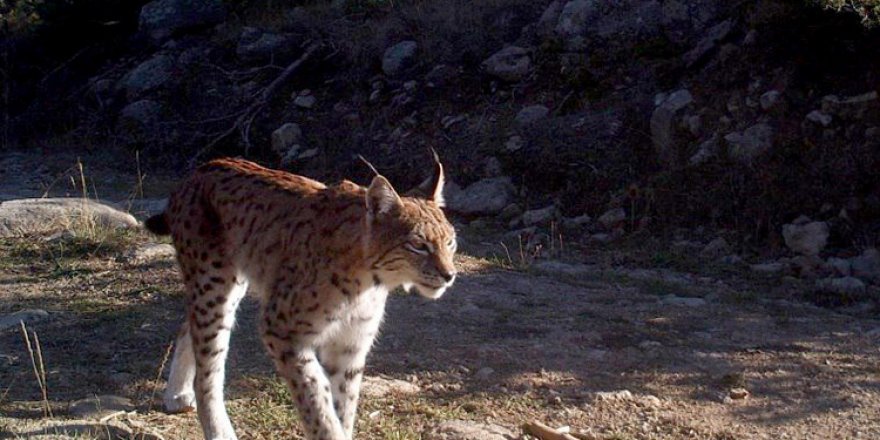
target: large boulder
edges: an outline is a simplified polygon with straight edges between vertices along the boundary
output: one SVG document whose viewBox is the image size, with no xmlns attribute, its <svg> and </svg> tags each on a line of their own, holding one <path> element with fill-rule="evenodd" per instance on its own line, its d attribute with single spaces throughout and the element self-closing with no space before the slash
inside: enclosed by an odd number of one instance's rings
<svg viewBox="0 0 880 440">
<path fill-rule="evenodd" d="M 498 425 L 462 420 L 452 420 L 443 422 L 426 432 L 424 438 L 427 440 L 510 440 L 518 437 L 508 429 Z"/>
<path fill-rule="evenodd" d="M 44 198 L 40 199 L 22 199 L 0 202 L 0 237 L 13 237 L 25 234 L 74 229 L 81 225 L 117 228 L 133 228 L 139 225 L 136 219 L 131 215 L 104 204 L 87 199 L 77 198 Z"/>
<path fill-rule="evenodd" d="M 243 29 L 239 38 L 236 54 L 240 59 L 246 62 L 265 61 L 288 57 L 294 53 L 298 46 L 293 43 L 291 36 L 286 35 L 281 35 L 265 31 L 251 27 L 247 27 Z"/>
<path fill-rule="evenodd" d="M 826 246 L 829 233 L 829 227 L 827 223 L 818 221 L 811 221 L 805 217 L 800 217 L 791 224 L 784 225 L 782 232 L 785 243 L 792 251 L 802 255 L 818 255 L 822 249 Z"/>
<path fill-rule="evenodd" d="M 508 46 L 497 52 L 483 62 L 482 66 L 487 74 L 508 82 L 517 82 L 526 78 L 531 71 L 532 65 L 529 51 L 527 49 L 515 46 Z"/>
<path fill-rule="evenodd" d="M 660 2 L 655 0 L 575 0 L 565 3 L 559 15 L 555 30 L 567 50 L 584 50 L 596 39 L 614 46 L 624 46 L 633 42 L 659 34 L 662 14 Z"/>
<path fill-rule="evenodd" d="M 124 90 L 128 99 L 133 100 L 162 86 L 172 78 L 175 64 L 174 58 L 165 54 L 159 54 L 140 64 L 125 75 L 121 80 L 118 87 Z"/>
<path fill-rule="evenodd" d="M 449 209 L 463 214 L 482 215 L 499 213 L 512 202 L 515 192 L 515 188 L 509 177 L 495 177 L 478 181 L 461 190 L 447 195 L 446 205 Z"/>
<path fill-rule="evenodd" d="M 866 250 L 859 256 L 852 258 L 851 261 L 852 274 L 857 277 L 865 279 L 876 284 L 880 284 L 880 252 L 875 248 L 871 248 Z"/>
<path fill-rule="evenodd" d="M 674 135 L 676 116 L 685 108 L 693 102 L 693 98 L 690 92 L 685 89 L 681 89 L 670 94 L 660 101 L 651 116 L 650 123 L 651 138 L 656 152 L 661 162 L 667 166 L 674 166 L 678 164 L 679 160 L 679 154 L 675 140 Z"/>
<path fill-rule="evenodd" d="M 747 128 L 742 132 L 732 132 L 724 137 L 728 145 L 728 154 L 730 158 L 742 163 L 749 163 L 762 154 L 768 151 L 772 148 L 775 133 L 772 127 L 765 123 L 759 123 Z"/>
<path fill-rule="evenodd" d="M 382 62 L 382 68 L 384 73 L 389 76 L 395 76 L 399 75 L 405 71 L 415 63 L 415 58 L 418 48 L 417 42 L 410 40 L 406 40 L 398 43 L 386 49 L 383 55 Z"/>
<path fill-rule="evenodd" d="M 227 13 L 223 0 L 155 0 L 144 5 L 140 12 L 139 23 L 139 29 L 153 39 L 158 41 L 169 37 L 177 31 L 220 23 L 226 18 Z"/>
</svg>

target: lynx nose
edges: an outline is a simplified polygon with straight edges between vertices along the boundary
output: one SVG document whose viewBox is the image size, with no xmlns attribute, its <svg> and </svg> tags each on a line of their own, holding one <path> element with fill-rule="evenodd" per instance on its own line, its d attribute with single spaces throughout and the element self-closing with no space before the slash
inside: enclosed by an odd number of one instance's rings
<svg viewBox="0 0 880 440">
<path fill-rule="evenodd" d="M 439 272 L 442 278 L 448 283 L 452 282 L 454 279 L 456 275 L 455 271 L 451 271 L 441 270 Z"/>
</svg>

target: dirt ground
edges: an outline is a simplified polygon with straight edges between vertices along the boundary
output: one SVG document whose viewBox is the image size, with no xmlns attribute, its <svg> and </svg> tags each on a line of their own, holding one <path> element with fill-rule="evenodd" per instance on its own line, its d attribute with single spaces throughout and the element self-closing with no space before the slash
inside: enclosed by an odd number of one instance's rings
<svg viewBox="0 0 880 440">
<path fill-rule="evenodd" d="M 539 261 L 513 269 L 486 255 L 487 250 L 471 245 L 458 261 L 464 273 L 444 298 L 433 302 L 403 294 L 390 299 L 382 334 L 368 361 L 367 374 L 377 384 L 399 380 L 417 386 L 365 394 L 359 414 L 359 439 L 415 440 L 444 420 L 464 420 L 497 424 L 521 435 L 520 424 L 535 420 L 595 439 L 880 439 L 880 321 L 871 314 L 821 308 L 799 300 L 796 292 L 780 295 L 773 281 L 728 275 L 723 278 L 643 268 L 624 268 L 596 257 L 593 265 Z M 121 429 L 110 437 L 159 438 L 125 434 L 146 431 L 165 439 L 201 438 L 195 414 L 169 415 L 162 413 L 160 397 L 167 374 L 166 356 L 182 316 L 182 294 L 174 261 L 168 256 L 139 259 L 128 255 L 155 240 L 142 232 L 124 232 L 89 239 L 28 237 L 0 239 L 0 316 L 24 309 L 48 310 L 48 318 L 27 326 L 39 335 L 53 419 L 43 417 L 41 394 L 20 329 L 0 330 L 0 438 L 30 438 L 74 422 L 70 402 L 98 395 L 113 394 L 131 399 L 135 408 L 107 416 L 101 423 Z M 243 304 L 228 363 L 227 402 L 240 439 L 296 439 L 299 428 L 286 389 L 278 382 L 258 340 L 254 324 L 257 305 L 251 301 Z M 477 243 L 483 238 L 464 233 L 464 242 Z M 81 433 L 76 438 L 101 438 Z"/>
</svg>

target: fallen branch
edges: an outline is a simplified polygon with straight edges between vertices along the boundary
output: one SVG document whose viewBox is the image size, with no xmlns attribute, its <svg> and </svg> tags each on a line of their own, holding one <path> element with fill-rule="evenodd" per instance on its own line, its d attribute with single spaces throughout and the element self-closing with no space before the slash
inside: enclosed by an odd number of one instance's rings
<svg viewBox="0 0 880 440">
<path fill-rule="evenodd" d="M 530 422 L 522 425 L 522 429 L 527 433 L 541 440 L 578 440 L 578 438 L 567 433 L 563 433 L 540 422 L 536 421 Z"/>
<path fill-rule="evenodd" d="M 204 147 L 197 152 L 189 162 L 189 167 L 193 168 L 203 156 L 209 152 L 221 141 L 232 134 L 236 131 L 240 132 L 241 137 L 245 144 L 245 154 L 249 152 L 250 145 L 249 134 L 251 124 L 258 113 L 267 105 L 269 101 L 300 66 L 314 55 L 321 45 L 313 42 L 300 57 L 285 68 L 280 75 L 273 80 L 259 95 L 257 99 L 246 108 L 237 113 L 237 117 L 233 125 L 216 137 Z"/>
</svg>

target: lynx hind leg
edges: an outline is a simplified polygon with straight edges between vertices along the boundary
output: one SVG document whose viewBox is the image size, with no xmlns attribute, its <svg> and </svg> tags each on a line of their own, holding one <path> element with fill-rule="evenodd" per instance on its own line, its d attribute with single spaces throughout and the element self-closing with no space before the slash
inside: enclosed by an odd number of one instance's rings
<svg viewBox="0 0 880 440">
<path fill-rule="evenodd" d="M 247 289 L 246 281 L 236 275 L 232 268 L 223 265 L 220 261 L 212 262 L 208 260 L 191 273 L 198 273 L 188 280 L 188 287 L 190 291 L 188 310 L 188 321 L 195 367 L 194 390 L 197 411 L 206 439 L 217 440 L 237 439 L 224 405 L 224 389 L 225 363 L 229 347 L 229 342 L 237 308 Z"/>
<path fill-rule="evenodd" d="M 167 412 L 172 413 L 190 412 L 196 410 L 196 402 L 193 387 L 196 371 L 195 360 L 189 328 L 189 322 L 185 321 L 182 325 L 175 344 L 175 349 L 171 364 L 169 377 L 164 396 L 164 405 Z"/>
</svg>

